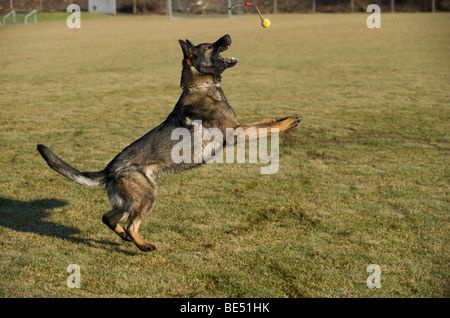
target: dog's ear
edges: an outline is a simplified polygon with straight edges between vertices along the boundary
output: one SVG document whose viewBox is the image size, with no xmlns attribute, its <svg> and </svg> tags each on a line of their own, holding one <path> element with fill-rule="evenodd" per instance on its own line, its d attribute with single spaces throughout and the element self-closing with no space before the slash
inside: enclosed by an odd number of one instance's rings
<svg viewBox="0 0 450 318">
<path fill-rule="evenodd" d="M 189 44 L 182 40 L 179 40 L 179 42 L 183 52 L 185 58 L 192 58 L 192 52 L 191 47 L 193 46 L 189 45 L 193 43 L 191 43 Z"/>
<path fill-rule="evenodd" d="M 189 45 L 192 49 L 195 45 L 192 43 L 192 42 L 187 39 L 186 40 L 186 41 Z"/>
</svg>

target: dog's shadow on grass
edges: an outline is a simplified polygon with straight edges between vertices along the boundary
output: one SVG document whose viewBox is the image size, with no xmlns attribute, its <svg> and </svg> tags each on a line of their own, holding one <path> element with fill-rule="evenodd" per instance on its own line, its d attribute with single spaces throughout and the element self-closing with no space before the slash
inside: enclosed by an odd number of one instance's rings
<svg viewBox="0 0 450 318">
<path fill-rule="evenodd" d="M 30 202 L 7 199 L 0 197 L 0 226 L 6 227 L 19 232 L 28 233 L 34 233 L 43 236 L 54 237 L 67 240 L 74 243 L 83 244 L 94 247 L 98 247 L 109 250 L 114 246 L 116 251 L 125 254 L 134 255 L 134 253 L 117 248 L 120 244 L 115 242 L 75 237 L 73 236 L 81 232 L 79 229 L 59 224 L 46 220 L 51 210 L 69 204 L 65 201 L 56 199 L 46 199 L 30 201 Z"/>
</svg>

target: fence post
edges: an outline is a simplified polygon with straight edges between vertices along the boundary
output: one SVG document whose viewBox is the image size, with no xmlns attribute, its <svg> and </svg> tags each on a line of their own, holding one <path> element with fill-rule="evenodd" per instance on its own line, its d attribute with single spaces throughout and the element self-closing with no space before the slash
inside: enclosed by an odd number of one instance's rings
<svg viewBox="0 0 450 318">
<path fill-rule="evenodd" d="M 170 0 L 168 0 L 168 5 L 169 17 L 171 21 L 173 19 L 172 6 L 172 1 Z M 229 13 L 231 11 L 230 9 Z"/>
<path fill-rule="evenodd" d="M 312 13 L 316 13 L 316 0 L 312 0 Z"/>
<path fill-rule="evenodd" d="M 395 0 L 391 0 L 391 11 L 392 13 L 395 12 Z"/>
</svg>

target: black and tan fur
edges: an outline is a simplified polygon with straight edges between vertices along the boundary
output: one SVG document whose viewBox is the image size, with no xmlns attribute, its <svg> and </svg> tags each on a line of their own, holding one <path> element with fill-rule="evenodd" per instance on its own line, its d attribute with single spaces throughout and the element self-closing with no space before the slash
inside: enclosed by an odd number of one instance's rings
<svg viewBox="0 0 450 318">
<path fill-rule="evenodd" d="M 171 150 L 178 141 L 171 140 L 171 133 L 175 128 L 184 127 L 193 132 L 193 120 L 201 120 L 204 129 L 212 127 L 220 129 L 226 137 L 226 128 L 243 128 L 244 132 L 249 128 L 257 132 L 249 138 L 258 138 L 258 128 L 267 128 L 267 134 L 273 128 L 277 128 L 281 131 L 297 126 L 301 120 L 301 116 L 291 116 L 262 120 L 244 124 L 239 123 L 233 110 L 227 101 L 220 85 L 222 72 L 226 69 L 232 67 L 237 63 L 237 59 L 225 59 L 220 54 L 227 49 L 231 43 L 230 35 L 225 35 L 214 43 L 205 43 L 195 46 L 189 41 L 179 40 L 184 56 L 181 83 L 183 90 L 180 98 L 172 111 L 164 122 L 127 147 L 112 160 L 103 171 L 95 172 L 80 172 L 63 161 L 44 145 L 38 145 L 39 151 L 50 167 L 69 179 L 81 185 L 90 186 L 105 184 L 112 210 L 103 215 L 102 221 L 123 239 L 134 242 L 141 251 L 151 251 L 155 249 L 154 245 L 147 242 L 137 233 L 142 220 L 155 208 L 157 197 L 157 190 L 155 179 L 167 173 L 183 171 L 201 165 L 197 163 L 174 163 L 171 157 Z M 127 218 L 123 228 L 118 224 L 123 218 Z"/>
</svg>

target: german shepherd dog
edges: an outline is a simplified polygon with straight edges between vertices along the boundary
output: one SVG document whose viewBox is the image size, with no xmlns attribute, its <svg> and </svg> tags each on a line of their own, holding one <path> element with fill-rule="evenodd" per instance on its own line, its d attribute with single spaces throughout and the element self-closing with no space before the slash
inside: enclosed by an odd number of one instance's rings
<svg viewBox="0 0 450 318">
<path fill-rule="evenodd" d="M 245 124 L 239 123 L 233 110 L 227 100 L 221 87 L 221 73 L 237 64 L 237 58 L 228 59 L 221 56 L 222 52 L 228 49 L 231 44 L 230 35 L 225 35 L 213 43 L 192 44 L 189 40 L 179 40 L 183 54 L 181 83 L 182 93 L 174 108 L 165 121 L 119 153 L 101 172 L 80 172 L 62 160 L 44 145 L 38 145 L 37 149 L 50 167 L 72 181 L 85 186 L 105 185 L 113 209 L 102 216 L 102 221 L 124 240 L 131 241 L 142 251 L 152 251 L 157 247 L 147 242 L 137 233 L 141 222 L 155 207 L 157 199 L 157 188 L 155 180 L 165 174 L 187 170 L 205 163 L 196 163 L 174 163 L 171 157 L 171 151 L 176 142 L 170 138 L 175 128 L 186 128 L 192 133 L 194 129 L 194 120 L 201 120 L 204 130 L 213 127 L 219 129 L 225 137 L 227 128 L 241 128 L 241 132 L 251 128 L 254 133 L 246 136 L 250 138 L 257 138 L 263 134 L 267 135 L 275 128 L 281 131 L 297 126 L 302 119 L 299 115 L 260 120 Z M 122 228 L 119 223 L 126 216 L 127 220 Z M 263 132 L 259 133 L 259 128 L 265 128 Z"/>
</svg>

